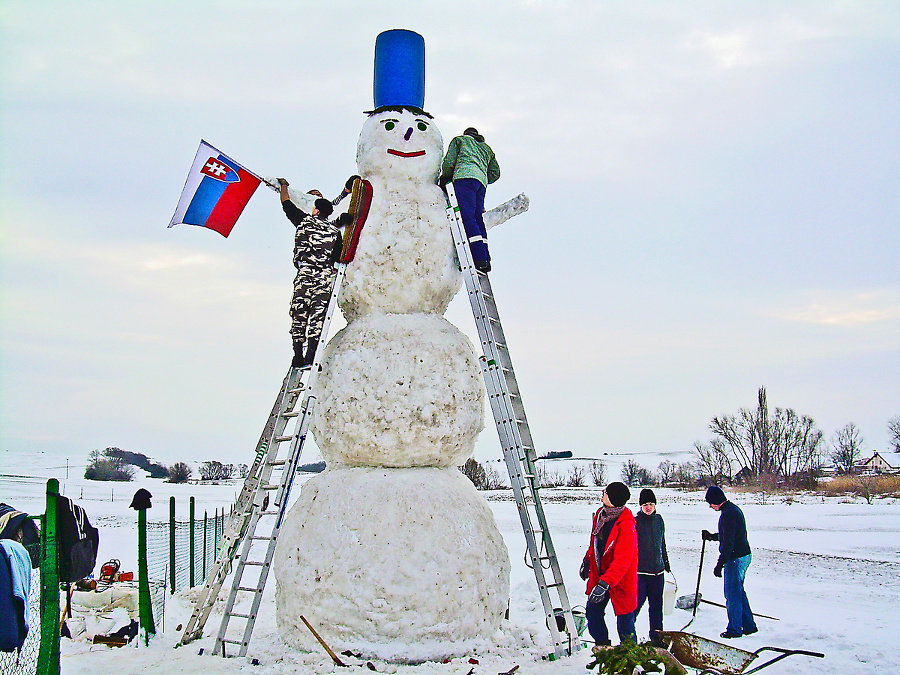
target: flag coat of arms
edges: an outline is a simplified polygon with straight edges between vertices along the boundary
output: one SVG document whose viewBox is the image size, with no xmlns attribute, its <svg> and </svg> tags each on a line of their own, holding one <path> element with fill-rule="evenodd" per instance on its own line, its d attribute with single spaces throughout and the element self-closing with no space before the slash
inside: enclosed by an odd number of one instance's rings
<svg viewBox="0 0 900 675">
<path fill-rule="evenodd" d="M 183 224 L 207 227 L 227 238 L 242 211 L 261 182 L 261 178 L 202 140 L 198 150 L 174 215 L 168 227 Z"/>
</svg>

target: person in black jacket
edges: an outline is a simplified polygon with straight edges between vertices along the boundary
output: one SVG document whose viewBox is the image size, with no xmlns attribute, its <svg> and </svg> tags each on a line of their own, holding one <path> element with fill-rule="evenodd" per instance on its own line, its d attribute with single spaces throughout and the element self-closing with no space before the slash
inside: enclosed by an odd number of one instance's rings
<svg viewBox="0 0 900 675">
<path fill-rule="evenodd" d="M 726 601 L 728 624 L 726 630 L 719 635 L 724 638 L 735 638 L 756 633 L 757 628 L 744 587 L 746 573 L 751 561 L 751 550 L 748 542 L 746 525 L 744 515 L 739 507 L 727 499 L 721 488 L 717 486 L 709 486 L 705 498 L 711 509 L 719 512 L 718 533 L 712 533 L 703 529 L 702 536 L 705 541 L 719 541 L 719 555 L 714 571 L 716 577 L 724 577 L 724 593 Z"/>
<path fill-rule="evenodd" d="M 663 606 L 664 572 L 671 572 L 667 552 L 665 538 L 665 527 L 663 519 L 656 511 L 656 497 L 652 489 L 643 489 L 639 495 L 640 509 L 635 518 L 638 546 L 638 585 L 637 608 L 634 612 L 635 621 L 646 599 L 648 602 L 650 631 L 649 636 L 652 643 L 661 645 L 657 631 L 663 630 Z"/>
</svg>

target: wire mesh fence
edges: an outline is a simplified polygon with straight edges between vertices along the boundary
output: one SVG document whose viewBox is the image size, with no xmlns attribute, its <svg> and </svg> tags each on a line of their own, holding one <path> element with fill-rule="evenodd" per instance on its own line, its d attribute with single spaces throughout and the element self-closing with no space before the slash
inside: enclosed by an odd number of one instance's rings
<svg viewBox="0 0 900 675">
<path fill-rule="evenodd" d="M 31 675 L 36 672 L 39 654 L 41 638 L 40 607 L 40 577 L 39 570 L 32 569 L 28 611 L 28 620 L 29 630 L 25 641 L 20 651 L 8 652 L 0 652 L 0 675 Z"/>
<path fill-rule="evenodd" d="M 169 551 L 170 529 L 168 522 L 147 522 L 148 573 L 150 589 L 151 610 L 157 630 L 163 631 L 169 562 L 168 549 Z"/>
<path fill-rule="evenodd" d="M 148 522 L 147 527 L 147 557 L 152 611 L 157 630 L 161 631 L 164 624 L 165 604 L 167 595 L 203 584 L 208 573 L 214 564 L 228 515 L 224 510 L 217 510 L 213 516 L 204 513 L 203 517 L 195 517 L 194 498 L 190 498 L 190 517 L 186 520 L 176 520 L 174 498 L 170 503 L 170 516 L 168 522 Z"/>
</svg>

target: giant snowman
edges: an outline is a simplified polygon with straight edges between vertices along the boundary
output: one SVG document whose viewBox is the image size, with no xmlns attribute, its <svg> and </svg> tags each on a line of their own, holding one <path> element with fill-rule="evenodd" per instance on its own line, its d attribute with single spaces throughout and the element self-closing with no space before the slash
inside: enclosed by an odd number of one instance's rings
<svg viewBox="0 0 900 675">
<path fill-rule="evenodd" d="M 331 646 L 398 663 L 435 660 L 467 653 L 494 637 L 509 606 L 509 556 L 490 509 L 458 467 L 472 454 L 476 438 L 484 426 L 484 390 L 477 358 L 469 340 L 442 316 L 462 283 L 446 216 L 444 195 L 436 183 L 443 155 L 443 139 L 431 116 L 424 112 L 424 40 L 415 32 L 395 30 L 377 36 L 375 62 L 375 108 L 363 125 L 357 148 L 358 172 L 373 185 L 372 205 L 339 298 L 348 325 L 327 344 L 319 378 L 319 398 L 312 432 L 329 468 L 305 483 L 282 528 L 275 558 L 278 631 L 286 642 L 306 651 L 318 646 L 300 616 L 308 620 Z M 508 209 L 487 216 L 492 225 L 514 214 Z M 528 207 L 523 195 L 512 212 Z"/>
</svg>

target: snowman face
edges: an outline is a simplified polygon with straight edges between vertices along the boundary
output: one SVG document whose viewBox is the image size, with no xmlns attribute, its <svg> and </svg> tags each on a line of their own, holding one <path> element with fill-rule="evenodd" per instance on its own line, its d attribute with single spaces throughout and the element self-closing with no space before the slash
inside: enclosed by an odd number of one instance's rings
<svg viewBox="0 0 900 675">
<path fill-rule="evenodd" d="M 418 115 L 410 110 L 386 111 L 372 115 L 365 122 L 359 138 L 357 150 L 357 162 L 360 175 L 370 179 L 377 176 L 392 180 L 407 180 L 415 182 L 435 183 L 442 162 L 443 144 L 441 135 L 433 120 L 424 115 Z"/>
</svg>

